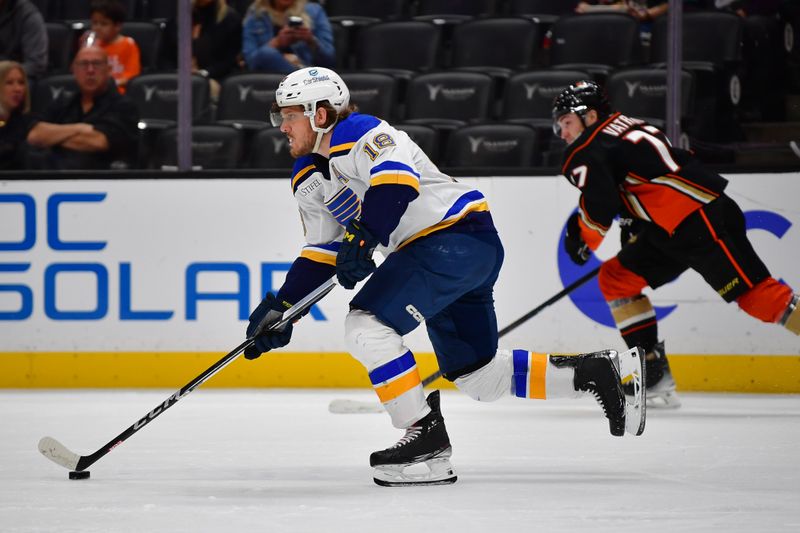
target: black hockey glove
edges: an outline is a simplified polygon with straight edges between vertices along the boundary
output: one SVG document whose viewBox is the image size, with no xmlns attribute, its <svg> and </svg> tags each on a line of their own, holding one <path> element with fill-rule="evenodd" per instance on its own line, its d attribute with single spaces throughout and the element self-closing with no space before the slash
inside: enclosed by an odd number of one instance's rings
<svg viewBox="0 0 800 533">
<path fill-rule="evenodd" d="M 353 289 L 357 283 L 369 276 L 377 268 L 372 258 L 373 253 L 378 241 L 364 226 L 360 221 L 352 220 L 346 226 L 343 240 L 336 259 L 336 274 L 340 285 L 346 289 Z"/>
<path fill-rule="evenodd" d="M 293 327 L 291 323 L 278 330 L 269 330 L 269 326 L 277 322 L 287 308 L 271 293 L 267 293 L 264 299 L 250 315 L 246 334 L 249 339 L 259 328 L 263 324 L 262 332 L 256 338 L 254 344 L 245 349 L 245 358 L 252 360 L 271 350 L 285 346 L 290 342 Z"/>
<path fill-rule="evenodd" d="M 578 213 L 574 213 L 569 219 L 567 223 L 565 239 L 565 248 L 571 260 L 578 265 L 582 265 L 586 263 L 591 255 L 591 251 L 588 246 L 583 240 L 580 233 L 579 218 Z"/>
<path fill-rule="evenodd" d="M 618 222 L 620 229 L 620 243 L 623 247 L 627 244 L 635 241 L 638 235 L 644 228 L 644 223 L 642 220 L 630 217 L 631 218 L 626 218 L 620 217 Z"/>
</svg>

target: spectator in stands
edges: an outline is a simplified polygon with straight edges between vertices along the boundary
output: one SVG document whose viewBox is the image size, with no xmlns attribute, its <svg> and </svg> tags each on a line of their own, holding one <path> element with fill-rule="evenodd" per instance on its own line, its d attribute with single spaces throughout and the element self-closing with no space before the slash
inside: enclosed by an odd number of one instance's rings
<svg viewBox="0 0 800 533">
<path fill-rule="evenodd" d="M 112 76 L 120 93 L 124 95 L 127 82 L 141 72 L 140 52 L 137 43 L 131 38 L 121 34 L 122 27 L 127 15 L 124 5 L 118 0 L 93 0 L 90 8 L 91 30 L 83 36 L 83 43 L 89 45 L 94 44 L 104 49 L 108 56 Z"/>
<path fill-rule="evenodd" d="M 601 10 L 606 11 L 617 11 L 630 14 L 638 20 L 642 22 L 648 22 L 666 13 L 668 9 L 668 2 L 663 0 L 652 0 L 640 1 L 626 0 L 622 1 L 614 0 L 596 0 L 594 1 L 581 1 L 576 8 L 576 13 L 588 13 Z"/>
<path fill-rule="evenodd" d="M 242 50 L 246 65 L 250 70 L 271 72 L 288 73 L 309 65 L 315 65 L 325 67 L 335 67 L 335 52 L 331 25 L 322 6 L 302 0 L 255 0 L 248 10 L 244 23 Z"/>
<path fill-rule="evenodd" d="M 242 28 L 241 16 L 223 0 L 193 0 L 192 23 L 192 71 L 210 79 L 212 99 L 217 99 L 220 87 L 218 82 L 239 68 L 239 57 L 241 50 Z M 168 22 L 165 33 L 166 67 L 177 68 L 177 22 L 173 19 Z"/>
<path fill-rule="evenodd" d="M 29 132 L 27 139 L 32 146 L 48 149 L 42 161 L 35 161 L 37 167 L 65 170 L 70 169 L 102 169 L 130 167 L 137 152 L 138 132 L 138 112 L 135 106 L 126 96 L 120 95 L 111 81 L 111 72 L 106 51 L 96 45 L 80 48 L 73 62 L 72 69 L 79 90 L 73 98 L 55 101 L 42 113 L 41 120 Z"/>
<path fill-rule="evenodd" d="M 648 22 L 667 13 L 669 2 L 665 0 L 587 0 L 579 2 L 575 12 L 582 13 L 604 10 L 617 10 L 621 12 L 625 12 L 635 17 L 641 22 Z M 723 2 L 728 0 L 683 0 L 683 11 L 699 11 L 713 9 L 715 1 L 718 3 Z"/>
<path fill-rule="evenodd" d="M 0 0 L 0 60 L 6 59 L 16 61 L 22 64 L 28 78 L 36 78 L 44 75 L 48 62 L 48 39 L 43 16 L 36 7 L 28 0 Z"/>
<path fill-rule="evenodd" d="M 19 170 L 25 168 L 25 141 L 32 124 L 31 117 L 28 113 L 30 106 L 30 96 L 26 73 L 22 65 L 14 61 L 0 61 L 0 170 Z"/>
</svg>

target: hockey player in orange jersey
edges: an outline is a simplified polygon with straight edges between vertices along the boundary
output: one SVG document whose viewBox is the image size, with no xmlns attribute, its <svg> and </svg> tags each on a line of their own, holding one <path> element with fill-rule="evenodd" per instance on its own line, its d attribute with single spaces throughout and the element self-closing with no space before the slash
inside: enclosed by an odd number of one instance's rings
<svg viewBox="0 0 800 533">
<path fill-rule="evenodd" d="M 567 88 L 555 99 L 553 108 L 554 132 L 567 143 L 561 172 L 581 193 L 577 212 L 568 220 L 565 246 L 573 262 L 583 264 L 600 244 L 615 217 L 634 226 L 623 227 L 623 236 L 627 243 L 617 256 L 602 264 L 598 282 L 626 345 L 643 347 L 646 353 L 648 400 L 653 405 L 680 406 L 666 355 L 663 341 L 659 342 L 654 307 L 641 290 L 647 286 L 655 289 L 675 279 L 687 269 L 694 269 L 728 302 L 736 302 L 743 311 L 760 320 L 779 324 L 800 335 L 800 313 L 797 294 L 787 285 L 774 279 L 746 237 L 744 215 L 736 203 L 723 192 L 728 181 L 703 167 L 687 151 L 674 148 L 660 130 L 640 120 L 612 111 L 603 90 L 593 81 L 581 81 Z"/>
</svg>

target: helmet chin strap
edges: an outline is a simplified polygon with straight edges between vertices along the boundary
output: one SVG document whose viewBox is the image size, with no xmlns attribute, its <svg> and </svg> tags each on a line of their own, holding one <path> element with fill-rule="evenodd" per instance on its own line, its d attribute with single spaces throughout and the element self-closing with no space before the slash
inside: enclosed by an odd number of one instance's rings
<svg viewBox="0 0 800 533">
<path fill-rule="evenodd" d="M 321 128 L 315 125 L 315 119 L 317 108 L 317 104 L 315 101 L 312 106 L 313 114 L 309 118 L 310 123 L 312 130 L 316 132 L 316 138 L 314 146 L 312 150 L 313 153 L 318 153 L 319 148 L 321 144 L 324 134 L 332 130 L 338 121 L 338 119 L 326 128 Z"/>
</svg>

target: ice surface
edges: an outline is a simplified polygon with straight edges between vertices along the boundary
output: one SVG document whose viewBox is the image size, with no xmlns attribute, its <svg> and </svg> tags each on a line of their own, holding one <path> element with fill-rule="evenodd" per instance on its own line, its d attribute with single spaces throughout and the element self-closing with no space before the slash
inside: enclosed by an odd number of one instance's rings
<svg viewBox="0 0 800 533">
<path fill-rule="evenodd" d="M 79 454 L 92 453 L 175 391 L 0 391 L 0 532 L 343 532 L 494 532 L 517 531 L 566 532 L 800 532 L 800 396 L 710 395 L 684 394 L 680 411 L 650 411 L 644 436 L 612 438 L 598 407 L 591 400 L 534 402 L 510 398 L 491 404 L 480 404 L 455 391 L 444 391 L 442 406 L 455 451 L 452 460 L 460 478 L 456 485 L 392 489 L 373 485 L 368 453 L 394 443 L 401 433 L 391 427 L 387 414 L 331 415 L 326 408 L 333 398 L 373 399 L 367 390 L 264 391 L 199 389 L 89 468 L 91 480 L 68 481 L 67 470 L 41 457 L 35 445 L 42 436 L 51 435 Z"/>
</svg>

